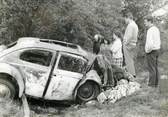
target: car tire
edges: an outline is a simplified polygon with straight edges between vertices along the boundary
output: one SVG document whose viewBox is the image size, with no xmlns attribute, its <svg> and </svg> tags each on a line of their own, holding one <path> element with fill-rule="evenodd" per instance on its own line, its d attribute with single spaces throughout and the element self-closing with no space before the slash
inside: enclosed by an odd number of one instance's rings
<svg viewBox="0 0 168 117">
<path fill-rule="evenodd" d="M 15 86 L 13 82 L 12 84 L 12 81 L 9 80 L 8 76 L 1 74 L 0 75 L 0 98 L 3 99 L 8 99 L 12 100 L 16 97 L 17 91 Z"/>
<path fill-rule="evenodd" d="M 98 84 L 95 84 L 97 83 L 90 81 L 88 81 L 82 85 L 78 88 L 77 95 L 77 102 L 79 103 L 88 102 L 88 101 L 96 99 L 96 98 L 100 92 L 100 88 L 99 88 Z"/>
</svg>

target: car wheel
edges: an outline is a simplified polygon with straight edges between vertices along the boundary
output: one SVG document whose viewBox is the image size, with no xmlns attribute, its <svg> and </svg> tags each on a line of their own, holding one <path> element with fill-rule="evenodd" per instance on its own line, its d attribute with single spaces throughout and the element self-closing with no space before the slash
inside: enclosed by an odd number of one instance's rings
<svg viewBox="0 0 168 117">
<path fill-rule="evenodd" d="M 90 81 L 87 81 L 87 82 L 80 86 L 77 92 L 77 98 L 79 103 L 86 102 L 92 100 L 96 98 L 100 92 L 99 86 L 95 83 Z"/>
<path fill-rule="evenodd" d="M 0 75 L 0 98 L 3 99 L 9 99 L 13 100 L 15 98 L 16 94 L 16 89 L 12 82 L 9 80 L 8 79 L 5 75 Z"/>
</svg>

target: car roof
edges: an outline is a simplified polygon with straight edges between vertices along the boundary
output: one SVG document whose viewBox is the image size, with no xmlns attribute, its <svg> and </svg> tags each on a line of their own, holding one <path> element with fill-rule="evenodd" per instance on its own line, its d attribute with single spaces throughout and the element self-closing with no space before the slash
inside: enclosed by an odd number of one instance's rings
<svg viewBox="0 0 168 117">
<path fill-rule="evenodd" d="M 57 51 L 62 51 L 75 54 L 78 55 L 83 56 L 87 58 L 86 55 L 87 57 L 87 51 L 86 51 L 79 46 L 80 45 L 75 44 L 62 41 L 60 41 L 49 39 L 43 39 L 32 37 L 21 37 L 23 38 L 19 38 L 17 42 L 16 46 L 20 48 L 33 47 L 31 48 L 35 47 L 49 49 Z"/>
</svg>

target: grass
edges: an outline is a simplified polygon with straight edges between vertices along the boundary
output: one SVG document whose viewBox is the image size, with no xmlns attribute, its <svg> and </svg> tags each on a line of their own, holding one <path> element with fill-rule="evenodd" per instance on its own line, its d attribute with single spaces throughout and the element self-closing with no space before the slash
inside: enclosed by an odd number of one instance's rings
<svg viewBox="0 0 168 117">
<path fill-rule="evenodd" d="M 0 117 L 23 117 L 23 114 L 19 105 L 19 103 L 15 103 L 8 100 L 0 100 Z"/>
</svg>

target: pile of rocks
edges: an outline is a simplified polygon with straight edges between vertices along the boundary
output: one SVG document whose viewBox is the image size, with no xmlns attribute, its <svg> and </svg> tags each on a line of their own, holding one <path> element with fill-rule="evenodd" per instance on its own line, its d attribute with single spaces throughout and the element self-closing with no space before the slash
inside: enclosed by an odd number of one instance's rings
<svg viewBox="0 0 168 117">
<path fill-rule="evenodd" d="M 140 89 L 140 84 L 134 81 L 132 81 L 128 82 L 127 80 L 123 79 L 121 79 L 118 83 L 116 87 L 110 89 L 103 92 L 98 95 L 97 99 L 99 103 L 109 102 L 110 103 L 115 103 L 115 102 L 123 97 L 124 97 L 128 96 L 137 91 Z"/>
</svg>

